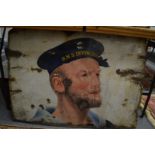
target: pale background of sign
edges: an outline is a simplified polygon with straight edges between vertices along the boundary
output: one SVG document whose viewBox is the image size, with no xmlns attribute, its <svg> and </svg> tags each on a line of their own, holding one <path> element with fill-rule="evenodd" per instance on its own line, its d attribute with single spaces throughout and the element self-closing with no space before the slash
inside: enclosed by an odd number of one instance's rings
<svg viewBox="0 0 155 155">
<path fill-rule="evenodd" d="M 10 81 L 12 105 L 13 113 L 15 118 L 19 120 L 24 120 L 29 121 L 33 117 L 36 112 L 39 105 L 43 105 L 45 107 L 56 106 L 56 97 L 50 86 L 49 81 L 48 73 L 45 71 L 40 71 L 36 63 L 38 57 L 41 53 L 66 41 L 74 38 L 83 37 L 92 37 L 97 40 L 103 43 L 105 50 L 103 57 L 107 58 L 110 65 L 110 68 L 102 68 L 101 77 L 101 86 L 102 90 L 101 94 L 103 103 L 100 108 L 92 109 L 96 112 L 102 117 L 106 119 L 119 126 L 128 127 L 132 127 L 136 126 L 136 122 L 137 118 L 136 113 L 137 107 L 139 103 L 141 94 L 141 88 L 140 84 L 133 80 L 132 81 L 133 77 L 139 79 L 143 78 L 144 59 L 140 59 L 145 55 L 145 39 L 140 39 L 125 37 L 120 37 L 100 34 L 84 33 L 77 32 L 75 33 L 70 32 L 68 33 L 57 31 L 44 31 L 22 30 L 18 30 L 18 31 L 10 33 L 9 42 L 9 46 L 10 50 L 17 51 L 14 55 L 10 56 Z M 130 73 L 123 76 L 118 75 L 116 72 L 117 69 L 129 71 L 133 70 L 137 73 L 134 74 Z M 31 105 L 36 105 L 32 110 Z"/>
</svg>

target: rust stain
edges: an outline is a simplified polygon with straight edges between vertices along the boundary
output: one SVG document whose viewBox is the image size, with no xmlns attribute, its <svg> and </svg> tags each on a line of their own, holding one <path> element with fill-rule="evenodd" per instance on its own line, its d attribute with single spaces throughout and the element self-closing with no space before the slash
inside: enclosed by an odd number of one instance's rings
<svg viewBox="0 0 155 155">
<path fill-rule="evenodd" d="M 127 75 L 131 75 L 144 74 L 141 72 L 139 72 L 132 69 L 122 70 L 118 69 L 117 68 L 116 73 L 122 77 L 129 76 Z"/>
<path fill-rule="evenodd" d="M 145 78 L 133 77 L 131 77 L 132 81 L 136 84 L 141 84 Z"/>
<path fill-rule="evenodd" d="M 16 78 L 12 77 L 8 79 L 10 80 L 9 81 L 13 82 L 16 81 Z"/>
<path fill-rule="evenodd" d="M 124 107 L 128 104 L 126 102 L 121 105 Z"/>
<path fill-rule="evenodd" d="M 133 56 L 133 54 L 127 54 L 127 56 Z"/>
<path fill-rule="evenodd" d="M 10 90 L 10 91 L 12 95 L 17 94 L 22 92 L 22 90 L 18 89 L 14 90 Z"/>
<path fill-rule="evenodd" d="M 34 109 L 35 107 L 35 105 L 33 104 L 31 104 L 31 108 Z"/>
<path fill-rule="evenodd" d="M 129 100 L 126 98 L 123 100 L 126 102 Z"/>
<path fill-rule="evenodd" d="M 20 51 L 14 50 L 9 49 L 8 51 L 9 55 L 9 57 L 14 57 L 18 58 L 20 57 L 24 57 L 27 56 Z"/>
<path fill-rule="evenodd" d="M 51 100 L 48 98 L 46 99 L 47 103 L 51 103 Z"/>
<path fill-rule="evenodd" d="M 128 99 L 126 97 L 124 100 L 124 104 L 123 102 L 122 105 L 124 107 L 126 107 L 128 103 L 127 104 Z"/>
<path fill-rule="evenodd" d="M 37 71 L 39 73 L 43 70 L 39 68 L 35 68 L 31 67 L 31 71 Z"/>
<path fill-rule="evenodd" d="M 11 67 L 11 69 L 22 69 L 24 67 L 18 66 L 14 66 L 16 67 Z"/>
<path fill-rule="evenodd" d="M 146 55 L 138 55 L 137 58 L 139 59 L 146 60 L 147 59 Z"/>
<path fill-rule="evenodd" d="M 41 104 L 38 106 L 43 109 L 45 109 L 43 105 Z"/>
</svg>

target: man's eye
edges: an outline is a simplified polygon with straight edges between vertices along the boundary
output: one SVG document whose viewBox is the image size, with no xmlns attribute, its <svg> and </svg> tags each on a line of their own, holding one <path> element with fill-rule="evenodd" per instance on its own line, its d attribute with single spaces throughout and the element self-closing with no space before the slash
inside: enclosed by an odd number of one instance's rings
<svg viewBox="0 0 155 155">
<path fill-rule="evenodd" d="M 83 73 L 82 76 L 83 77 L 87 77 L 88 74 L 87 73 Z"/>
<path fill-rule="evenodd" d="M 98 77 L 101 75 L 98 73 L 95 75 Z"/>
</svg>

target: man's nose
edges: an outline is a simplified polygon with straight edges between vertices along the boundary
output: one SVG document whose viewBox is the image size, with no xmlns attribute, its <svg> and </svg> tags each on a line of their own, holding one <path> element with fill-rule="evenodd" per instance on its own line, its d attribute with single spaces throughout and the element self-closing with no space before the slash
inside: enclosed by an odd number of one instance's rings
<svg viewBox="0 0 155 155">
<path fill-rule="evenodd" d="M 93 75 L 91 82 L 90 80 L 92 88 L 93 89 L 97 91 L 100 91 L 100 81 L 99 77 L 95 75 L 94 77 Z"/>
</svg>

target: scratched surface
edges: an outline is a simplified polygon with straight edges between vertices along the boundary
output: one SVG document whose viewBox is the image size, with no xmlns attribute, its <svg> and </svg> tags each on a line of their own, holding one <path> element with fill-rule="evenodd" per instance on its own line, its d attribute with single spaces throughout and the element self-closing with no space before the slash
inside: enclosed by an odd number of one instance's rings
<svg viewBox="0 0 155 155">
<path fill-rule="evenodd" d="M 85 37 L 92 37 L 101 42 L 102 42 L 105 48 L 104 57 L 108 59 L 110 66 L 109 68 L 102 68 L 101 75 L 101 86 L 102 106 L 99 108 L 93 109 L 98 115 L 110 121 L 118 126 L 122 127 L 133 128 L 136 126 L 137 115 L 136 114 L 137 107 L 140 101 L 141 93 L 141 81 L 145 78 L 144 71 L 145 45 L 145 40 L 141 39 L 125 37 L 105 35 L 101 34 L 83 33 L 75 32 L 77 33 L 69 33 L 57 31 L 44 31 L 22 30 L 18 30 L 10 32 L 9 37 L 9 67 L 10 89 L 12 104 L 12 110 L 14 118 L 21 121 L 29 121 L 35 114 L 39 106 L 40 107 L 52 107 L 56 105 L 56 97 L 50 86 L 48 74 L 47 72 L 39 68 L 36 63 L 39 55 L 43 52 L 66 41 L 74 38 Z"/>
</svg>

